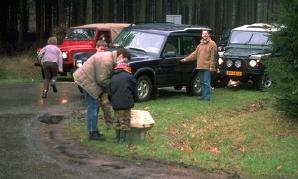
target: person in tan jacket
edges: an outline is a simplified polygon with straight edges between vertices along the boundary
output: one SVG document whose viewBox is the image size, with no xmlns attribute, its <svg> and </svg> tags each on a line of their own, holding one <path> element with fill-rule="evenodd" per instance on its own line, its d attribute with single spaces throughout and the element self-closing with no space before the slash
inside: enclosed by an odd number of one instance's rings
<svg viewBox="0 0 298 179">
<path fill-rule="evenodd" d="M 101 141 L 105 140 L 104 135 L 100 133 L 97 124 L 99 108 L 99 101 L 102 94 L 109 88 L 110 78 L 116 61 L 117 55 L 116 51 L 111 52 L 105 51 L 107 52 L 98 52 L 93 55 L 79 68 L 75 71 L 73 75 L 75 83 L 82 87 L 87 107 L 87 128 L 89 132 L 89 140 L 97 140 Z"/>
<path fill-rule="evenodd" d="M 181 60 L 182 63 L 189 62 L 187 61 L 197 60 L 197 68 L 199 75 L 200 82 L 202 90 L 202 95 L 200 99 L 199 97 L 199 100 L 210 101 L 211 95 L 211 72 L 215 71 L 215 65 L 217 53 L 217 46 L 215 42 L 210 38 L 210 35 L 208 31 L 204 30 L 203 32 L 202 30 L 202 38 L 199 45 L 197 47 L 194 52 L 193 52 L 188 56 Z"/>
</svg>

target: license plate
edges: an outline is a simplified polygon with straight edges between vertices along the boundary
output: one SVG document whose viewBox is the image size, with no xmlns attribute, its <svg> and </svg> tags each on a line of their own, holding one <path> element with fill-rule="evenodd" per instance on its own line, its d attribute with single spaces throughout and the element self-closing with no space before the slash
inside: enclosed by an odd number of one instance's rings
<svg viewBox="0 0 298 179">
<path fill-rule="evenodd" d="M 232 76 L 242 76 L 242 72 L 240 71 L 227 71 L 226 74 Z"/>
</svg>

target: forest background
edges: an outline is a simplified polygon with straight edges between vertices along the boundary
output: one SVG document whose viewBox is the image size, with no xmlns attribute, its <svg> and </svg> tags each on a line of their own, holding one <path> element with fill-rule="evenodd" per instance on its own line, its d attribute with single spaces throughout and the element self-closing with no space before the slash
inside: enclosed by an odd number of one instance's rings
<svg viewBox="0 0 298 179">
<path fill-rule="evenodd" d="M 48 37 L 56 30 L 66 29 L 68 27 L 91 23 L 105 23 L 109 22 L 128 23 L 165 22 L 167 15 L 182 15 L 182 24 L 196 24 L 210 26 L 215 32 L 217 40 L 224 29 L 241 25 L 259 22 L 266 23 L 273 22 L 274 16 L 279 10 L 280 0 L 16 0 L 12 1 L 4 0 L 0 8 L 0 53 L 9 53 L 30 48 L 37 46 L 43 45 Z"/>
</svg>

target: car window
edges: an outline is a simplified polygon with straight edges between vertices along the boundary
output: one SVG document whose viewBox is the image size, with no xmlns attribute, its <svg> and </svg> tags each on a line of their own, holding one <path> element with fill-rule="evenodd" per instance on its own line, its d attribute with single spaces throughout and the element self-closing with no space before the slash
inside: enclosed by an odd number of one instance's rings
<svg viewBox="0 0 298 179">
<path fill-rule="evenodd" d="M 67 30 L 67 31 L 65 39 L 70 40 L 92 40 L 94 38 L 95 34 L 95 29 L 85 28 L 74 28 Z"/>
<path fill-rule="evenodd" d="M 103 40 L 107 43 L 110 43 L 110 38 L 111 40 L 110 33 L 109 31 L 99 31 L 98 39 L 96 40 Z"/>
<path fill-rule="evenodd" d="M 165 36 L 157 34 L 150 33 L 137 31 L 122 31 L 118 37 L 115 40 L 113 44 L 115 46 L 119 46 L 124 47 L 130 49 L 139 49 L 147 52 L 154 53 L 159 53 L 162 49 L 162 45 L 163 45 L 165 40 Z"/>
<path fill-rule="evenodd" d="M 165 45 L 164 53 L 169 52 L 175 52 L 176 54 L 176 56 L 184 56 L 189 54 L 194 51 L 197 45 L 197 39 L 200 37 L 188 36 L 169 36 Z"/>
<path fill-rule="evenodd" d="M 181 44 L 182 48 L 181 55 L 184 56 L 184 55 L 188 55 L 193 52 L 196 48 L 197 44 L 197 39 L 200 37 L 188 36 L 183 36 L 182 41 L 182 46 Z"/>
<path fill-rule="evenodd" d="M 165 45 L 164 53 L 171 52 L 175 52 L 177 55 L 181 53 L 178 52 L 180 52 L 179 47 L 179 40 L 177 36 L 169 36 Z"/>
</svg>

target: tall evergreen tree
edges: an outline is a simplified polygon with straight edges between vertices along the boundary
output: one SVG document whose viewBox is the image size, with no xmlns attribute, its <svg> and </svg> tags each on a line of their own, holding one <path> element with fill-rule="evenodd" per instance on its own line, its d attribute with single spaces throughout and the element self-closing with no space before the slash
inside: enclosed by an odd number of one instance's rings
<svg viewBox="0 0 298 179">
<path fill-rule="evenodd" d="M 273 34 L 272 38 L 273 42 L 273 46 L 278 55 L 278 57 L 268 61 L 268 66 L 267 70 L 270 76 L 275 83 L 272 90 L 276 96 L 278 109 L 287 112 L 284 114 L 289 114 L 293 116 L 298 117 L 298 50 L 297 52 L 298 46 L 298 12 L 298 0 L 282 0 L 281 3 L 281 8 L 279 13 L 277 17 L 277 22 L 284 26 L 280 32 Z"/>
</svg>

